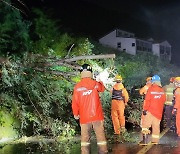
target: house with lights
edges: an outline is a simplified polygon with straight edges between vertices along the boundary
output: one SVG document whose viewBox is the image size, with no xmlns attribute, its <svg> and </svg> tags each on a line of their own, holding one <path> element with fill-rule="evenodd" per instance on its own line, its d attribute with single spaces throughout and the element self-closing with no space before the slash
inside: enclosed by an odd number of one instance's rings
<svg viewBox="0 0 180 154">
<path fill-rule="evenodd" d="M 116 29 L 111 32 L 107 34 L 99 39 L 99 43 L 105 46 L 111 47 L 116 49 L 120 51 L 123 51 L 129 54 L 135 55 L 142 52 L 148 52 L 153 54 L 156 55 L 164 60 L 167 60 L 171 61 L 171 45 L 167 42 L 169 41 L 156 42 L 152 39 L 147 40 L 138 38 L 136 38 L 134 33 L 131 33 L 123 30 L 117 29 Z"/>
</svg>

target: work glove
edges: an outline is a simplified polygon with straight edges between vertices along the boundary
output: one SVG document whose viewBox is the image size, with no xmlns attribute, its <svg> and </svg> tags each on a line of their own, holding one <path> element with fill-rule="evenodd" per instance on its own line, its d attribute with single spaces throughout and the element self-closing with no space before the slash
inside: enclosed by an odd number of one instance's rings
<svg viewBox="0 0 180 154">
<path fill-rule="evenodd" d="M 147 110 L 144 110 L 143 113 L 143 115 L 147 115 Z"/>
<path fill-rule="evenodd" d="M 76 116 L 75 114 L 74 117 L 77 121 L 80 117 L 79 115 Z"/>
<path fill-rule="evenodd" d="M 100 79 L 100 76 L 98 74 L 96 77 L 96 81 L 98 82 L 102 81 Z"/>
<path fill-rule="evenodd" d="M 177 109 L 175 108 L 172 110 L 172 114 L 175 115 L 177 114 Z"/>
</svg>

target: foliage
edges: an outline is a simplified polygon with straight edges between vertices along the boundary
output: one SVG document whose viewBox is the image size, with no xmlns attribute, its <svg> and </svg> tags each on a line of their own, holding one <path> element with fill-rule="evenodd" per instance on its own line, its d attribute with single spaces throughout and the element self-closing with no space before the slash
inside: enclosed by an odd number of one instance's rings
<svg viewBox="0 0 180 154">
<path fill-rule="evenodd" d="M 24 53 L 21 57 L 16 55 L 12 55 L 8 57 L 8 63 L 2 64 L 1 68 L 2 74 L 0 82 L 0 89 L 1 109 L 9 112 L 10 116 L 14 116 L 12 121 L 20 121 L 19 131 L 20 135 L 24 135 L 28 136 L 35 135 L 44 135 L 57 137 L 61 140 L 79 133 L 80 127 L 78 123 L 73 117 L 71 107 L 71 100 L 74 84 L 80 80 L 79 76 L 72 77 L 60 76 L 54 76 L 45 71 L 43 72 L 39 72 L 34 69 L 42 64 L 50 63 L 54 65 L 46 68 L 48 70 L 63 72 L 70 72 L 74 71 L 71 67 L 55 65 L 53 62 L 61 59 L 84 55 L 100 54 L 105 53 L 116 53 L 116 59 L 86 60 L 80 60 L 76 62 L 79 64 L 88 63 L 100 70 L 108 69 L 111 71 L 110 76 L 112 77 L 117 74 L 122 75 L 124 85 L 127 89 L 130 95 L 130 99 L 125 111 L 126 121 L 136 126 L 140 124 L 140 119 L 143 99 L 139 96 L 138 89 L 145 84 L 145 77 L 159 74 L 162 79 L 163 85 L 166 84 L 171 76 L 175 76 L 179 74 L 176 67 L 166 62 L 162 61 L 155 56 L 148 53 L 140 53 L 135 56 L 129 55 L 124 52 L 120 52 L 110 48 L 104 47 L 97 43 L 85 37 L 77 37 L 66 33 L 62 33 L 59 27 L 59 21 L 51 19 L 51 17 L 40 10 L 34 8 L 33 12 L 35 15 L 32 22 L 31 31 L 31 40 L 29 40 L 29 23 L 23 21 L 19 12 L 1 4 L 2 8 L 0 11 L 0 35 L 0 52 L 6 53 L 10 52 L 11 53 L 17 52 Z M 111 116 L 111 100 L 109 91 L 106 91 L 100 95 L 103 106 L 105 118 L 105 127 L 108 134 L 113 134 L 113 130 Z M 129 141 L 131 140 L 128 133 L 124 133 L 124 137 Z M 0 122 L 3 123 L 2 117 Z M 34 54 L 37 56 L 32 56 Z"/>
<path fill-rule="evenodd" d="M 6 109 L 1 108 L 0 113 L 0 138 L 6 137 L 9 138 L 17 138 L 19 136 L 18 132 L 20 125 L 18 121 L 12 116 L 14 116 L 12 112 L 10 110 L 10 112 Z"/>
<path fill-rule="evenodd" d="M 104 113 L 105 119 L 104 121 L 105 125 L 105 127 L 108 135 L 108 132 L 113 132 L 112 122 L 111 117 L 111 102 L 110 93 L 107 91 L 105 91 L 105 92 L 101 94 L 101 99 L 104 111 L 105 115 Z"/>
<path fill-rule="evenodd" d="M 79 55 L 89 55 L 92 53 L 93 43 L 92 45 L 88 39 L 89 38 L 81 38 L 73 37 L 66 33 L 62 33 L 59 29 L 60 26 L 56 26 L 59 24 L 59 21 L 51 18 L 52 14 L 52 13 L 49 9 L 46 14 L 41 10 L 37 9 L 33 9 L 33 13 L 35 14 L 35 17 L 33 21 L 34 29 L 34 33 L 33 31 L 34 36 L 37 36 L 33 43 L 33 52 L 51 56 L 52 57 L 53 56 L 61 58 L 68 57 L 66 58 L 73 57 Z"/>
<path fill-rule="evenodd" d="M 29 35 L 29 32 L 30 22 L 23 19 L 19 11 L 6 4 L 1 2 L 0 5 L 0 47 L 0 54 L 13 53 L 21 53 L 27 51 L 29 51 L 31 47 L 30 45 L 31 43 Z M 9 3 L 11 3 L 11 0 L 6 1 Z"/>
<path fill-rule="evenodd" d="M 38 9 L 35 8 L 32 10 L 35 15 L 33 22 L 34 29 L 33 36 L 36 36 L 33 43 L 33 52 L 38 53 L 44 54 L 48 54 L 48 52 L 51 52 L 53 46 L 56 42 L 60 33 L 59 33 L 57 25 L 57 21 L 50 19 L 48 15 L 43 13 L 44 12 Z M 50 13 L 49 10 L 48 13 Z"/>
<path fill-rule="evenodd" d="M 103 53 L 104 49 L 107 53 L 116 53 L 116 57 L 114 60 L 114 67 L 113 74 L 120 74 L 123 78 L 123 82 L 125 87 L 127 88 L 130 98 L 128 105 L 125 110 L 125 114 L 127 123 L 132 123 L 133 125 L 138 127 L 140 124 L 142 109 L 143 98 L 139 96 L 139 88 L 141 88 L 145 83 L 145 79 L 149 76 L 153 76 L 151 75 L 157 74 L 161 77 L 162 85 L 165 85 L 169 83 L 169 79 L 173 76 L 177 76 L 180 72 L 179 72 L 177 67 L 170 64 L 170 63 L 163 61 L 156 56 L 153 55 L 149 53 L 140 53 L 135 56 L 131 55 L 128 54 L 124 52 L 116 51 L 113 49 L 107 48 L 100 45 L 96 45 L 94 49 L 94 52 L 100 53 L 98 52 L 102 51 Z M 110 117 L 110 101 L 108 94 L 105 93 L 102 98 L 105 112 L 105 125 L 107 130 L 112 131 L 112 125 Z M 107 66 L 103 63 L 98 63 L 102 66 Z M 109 100 L 109 104 L 107 106 L 106 104 Z M 110 62 L 109 65 L 113 65 Z"/>
<path fill-rule="evenodd" d="M 71 123 L 74 121 L 68 116 L 67 118 L 66 113 L 71 112 L 70 108 L 71 96 L 69 95 L 72 91 L 72 84 L 65 80 L 56 80 L 48 74 L 45 75 L 41 73 L 38 73 L 30 69 L 23 67 L 17 67 L 17 62 L 13 62 L 11 61 L 8 66 L 4 65 L 2 68 L 1 93 L 1 101 L 2 105 L 6 108 L 10 108 L 16 116 L 17 119 L 20 120 L 21 126 L 21 133 L 26 135 L 41 134 L 46 134 L 55 136 L 65 134 L 65 133 L 73 135 L 73 127 L 66 123 Z M 53 129 L 56 125 L 60 127 L 62 125 L 65 130 L 67 129 L 66 124 L 69 128 L 69 131 L 55 130 Z M 23 64 L 28 65 L 24 61 Z"/>
</svg>

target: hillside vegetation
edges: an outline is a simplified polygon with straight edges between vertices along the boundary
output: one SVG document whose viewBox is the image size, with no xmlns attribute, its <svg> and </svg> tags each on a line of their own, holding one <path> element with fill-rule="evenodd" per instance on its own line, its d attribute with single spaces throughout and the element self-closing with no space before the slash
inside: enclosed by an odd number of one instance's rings
<svg viewBox="0 0 180 154">
<path fill-rule="evenodd" d="M 58 137 L 62 138 L 79 134 L 79 124 L 73 117 L 71 109 L 71 98 L 74 85 L 79 81 L 79 73 L 76 67 L 84 63 L 88 63 L 92 65 L 94 70 L 102 71 L 106 69 L 110 71 L 110 78 L 118 74 L 122 75 L 124 84 L 128 90 L 130 97 L 129 104 L 126 109 L 126 118 L 127 122 L 131 123 L 135 126 L 139 126 L 141 112 L 142 100 L 138 93 L 138 88 L 145 84 L 146 77 L 157 73 L 162 79 L 162 85 L 167 84 L 170 77 L 179 75 L 178 69 L 167 62 L 163 62 L 155 56 L 145 53 L 134 56 L 102 46 L 95 41 L 88 38 L 62 32 L 61 28 L 58 26 L 60 22 L 53 19 L 41 10 L 35 9 L 32 10 L 33 20 L 24 20 L 21 13 L 8 5 L 0 3 L 0 52 L 0 68 L 1 72 L 0 85 L 0 128 L 1 126 L 0 138 L 5 137 L 9 137 L 9 133 L 14 137 L 41 135 L 52 137 Z M 105 112 L 105 126 L 106 130 L 112 133 L 112 126 L 110 112 L 111 99 L 108 90 L 101 94 L 103 108 Z M 116 58 L 112 59 L 80 60 L 69 63 L 64 63 L 64 59 L 85 55 L 111 54 L 115 52 Z"/>
</svg>

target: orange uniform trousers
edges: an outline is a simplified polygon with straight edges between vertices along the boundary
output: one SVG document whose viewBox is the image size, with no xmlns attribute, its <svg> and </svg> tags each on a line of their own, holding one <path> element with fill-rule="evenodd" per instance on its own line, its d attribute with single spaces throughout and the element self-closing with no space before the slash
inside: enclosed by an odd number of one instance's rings
<svg viewBox="0 0 180 154">
<path fill-rule="evenodd" d="M 141 127 L 144 120 L 144 115 L 142 113 L 141 118 L 140 125 Z M 142 104 L 143 104 L 143 109 L 145 105 L 145 99 Z"/>
<path fill-rule="evenodd" d="M 125 128 L 125 119 L 124 112 L 125 106 L 124 101 L 122 101 L 112 100 L 112 103 L 111 114 L 114 130 L 115 134 L 120 134 L 120 128 Z M 116 108 L 112 106 L 117 106 Z M 115 105 L 113 105 L 114 102 Z"/>
<path fill-rule="evenodd" d="M 90 143 L 91 133 L 92 129 L 93 129 L 96 135 L 97 142 L 98 148 L 98 153 L 101 154 L 107 154 L 108 152 L 107 148 L 107 144 L 105 136 L 104 127 L 104 122 L 102 121 L 93 121 L 95 122 L 91 122 L 86 124 L 81 124 L 81 154 L 90 154 Z"/>
<path fill-rule="evenodd" d="M 176 131 L 178 136 L 180 136 L 180 112 L 178 111 L 177 110 L 176 119 L 176 128 L 177 130 Z"/>
<path fill-rule="evenodd" d="M 142 133 L 144 134 L 148 134 L 150 126 L 151 128 L 152 126 L 152 142 L 159 142 L 160 128 L 160 120 L 158 119 L 149 112 L 147 112 L 147 115 L 143 116 L 142 127 L 141 125 L 142 129 Z"/>
</svg>

